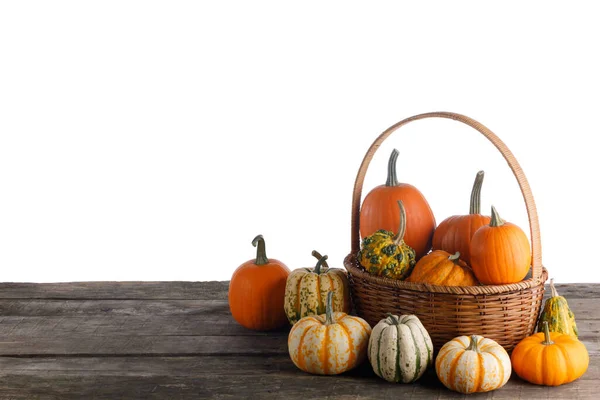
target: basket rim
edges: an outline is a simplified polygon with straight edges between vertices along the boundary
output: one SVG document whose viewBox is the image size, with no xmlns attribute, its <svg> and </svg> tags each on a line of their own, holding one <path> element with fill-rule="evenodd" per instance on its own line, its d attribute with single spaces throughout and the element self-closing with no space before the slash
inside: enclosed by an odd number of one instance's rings
<svg viewBox="0 0 600 400">
<path fill-rule="evenodd" d="M 357 253 L 349 253 L 344 260 L 344 265 L 349 274 L 367 281 L 372 284 L 386 287 L 419 292 L 464 295 L 506 294 L 517 291 L 530 289 L 536 287 L 543 286 L 548 278 L 548 272 L 542 264 L 542 272 L 541 277 L 537 278 L 533 277 L 513 284 L 499 285 L 463 286 L 449 286 L 433 285 L 425 283 L 415 283 L 392 279 L 391 278 L 375 276 L 365 271 L 358 267 Z"/>
</svg>

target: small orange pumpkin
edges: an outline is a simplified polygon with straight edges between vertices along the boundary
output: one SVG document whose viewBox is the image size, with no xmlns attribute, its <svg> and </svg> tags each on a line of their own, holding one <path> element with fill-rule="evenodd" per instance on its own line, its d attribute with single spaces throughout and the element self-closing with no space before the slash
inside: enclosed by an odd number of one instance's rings
<svg viewBox="0 0 600 400">
<path fill-rule="evenodd" d="M 476 176 L 471 195 L 469 214 L 465 215 L 455 215 L 447 218 L 439 224 L 434 233 L 432 246 L 434 250 L 444 250 L 452 254 L 458 251 L 461 255 L 461 259 L 469 265 L 471 262 L 470 249 L 471 240 L 476 231 L 481 227 L 490 223 L 490 216 L 480 215 L 481 191 L 484 175 L 484 171 L 479 171 Z"/>
<path fill-rule="evenodd" d="M 396 164 L 399 152 L 395 148 L 389 158 L 388 167 L 388 177 L 385 185 L 380 185 L 371 190 L 363 201 L 360 213 L 360 233 L 363 238 L 367 237 L 380 230 L 395 232 L 400 223 L 400 214 L 397 204 L 398 200 L 402 201 L 406 210 L 406 232 L 404 237 L 405 243 L 415 250 L 417 260 L 426 254 L 431 248 L 432 239 L 436 225 L 435 218 L 429 204 L 421 192 L 415 187 L 406 183 L 399 183 L 396 174 Z"/>
<path fill-rule="evenodd" d="M 290 271 L 286 265 L 275 259 L 267 259 L 264 239 L 262 235 L 257 235 L 251 243 L 258 249 L 256 259 L 245 262 L 236 269 L 230 281 L 228 295 L 230 310 L 233 317 L 238 323 L 247 328 L 260 331 L 276 329 L 286 325 L 288 321 L 283 307 L 285 294 L 286 281 Z"/>
<path fill-rule="evenodd" d="M 586 371 L 589 365 L 589 355 L 585 345 L 575 337 L 567 334 L 549 331 L 548 323 L 543 321 L 543 332 L 539 332 L 522 340 L 513 350 L 511 358 L 513 368 L 519 377 L 533 384 L 552 386 L 556 386 L 569 383 L 581 377 Z"/>
<path fill-rule="evenodd" d="M 520 282 L 526 276 L 531 264 L 531 249 L 526 234 L 516 225 L 501 219 L 496 209 L 492 206 L 492 215 L 490 224 L 482 227 L 475 232 L 471 242 L 471 267 L 477 279 L 483 284 L 499 285 Z"/>
<path fill-rule="evenodd" d="M 407 282 L 426 283 L 434 285 L 455 286 L 474 286 L 478 284 L 477 280 L 469 267 L 459 258 L 461 254 L 457 252 L 453 255 L 443 250 L 435 250 L 430 253 L 419 260 L 414 268 L 412 273 L 406 280 Z"/>
</svg>

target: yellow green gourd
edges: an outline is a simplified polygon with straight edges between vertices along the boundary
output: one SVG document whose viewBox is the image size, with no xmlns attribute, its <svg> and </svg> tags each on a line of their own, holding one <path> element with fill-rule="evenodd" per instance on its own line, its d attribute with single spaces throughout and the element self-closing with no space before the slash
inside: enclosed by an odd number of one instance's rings
<svg viewBox="0 0 600 400">
<path fill-rule="evenodd" d="M 543 332 L 543 323 L 547 321 L 550 332 L 557 332 L 577 337 L 578 335 L 578 331 L 573 313 L 570 309 L 566 299 L 562 296 L 559 296 L 557 292 L 552 279 L 550 281 L 551 297 L 546 300 L 543 310 L 540 316 L 538 327 L 538 332 Z"/>
<path fill-rule="evenodd" d="M 287 278 L 284 301 L 284 310 L 289 322 L 293 325 L 305 316 L 324 314 L 326 309 L 326 300 L 328 293 L 332 293 L 332 311 L 349 313 L 351 308 L 350 288 L 347 276 L 344 270 L 336 268 L 329 268 L 326 261 L 328 256 L 322 256 L 316 250 L 311 253 L 318 261 L 314 268 L 303 268 L 295 269 Z"/>
<path fill-rule="evenodd" d="M 398 205 L 400 209 L 400 220 L 398 232 L 395 237 L 392 231 L 383 230 L 379 230 L 363 239 L 360 250 L 358 255 L 360 264 L 364 267 L 366 271 L 374 275 L 386 277 L 393 279 L 403 280 L 409 276 L 413 269 L 416 263 L 416 255 L 414 250 L 404 242 L 404 236 L 406 229 L 406 212 L 402 201 L 398 201 Z"/>
</svg>

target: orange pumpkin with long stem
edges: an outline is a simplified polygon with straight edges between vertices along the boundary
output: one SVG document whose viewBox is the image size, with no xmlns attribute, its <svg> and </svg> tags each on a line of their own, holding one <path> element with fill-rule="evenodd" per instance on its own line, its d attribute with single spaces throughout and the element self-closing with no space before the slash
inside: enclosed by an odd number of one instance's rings
<svg viewBox="0 0 600 400">
<path fill-rule="evenodd" d="M 421 192 L 413 185 L 398 182 L 396 171 L 396 164 L 399 153 L 395 148 L 389 158 L 388 167 L 388 174 L 386 184 L 377 186 L 368 193 L 363 202 L 360 213 L 360 233 L 363 238 L 369 236 L 379 230 L 385 230 L 395 232 L 400 222 L 400 215 L 397 203 L 398 199 L 402 201 L 406 210 L 406 230 L 404 241 L 415 250 L 417 260 L 431 250 L 432 239 L 436 225 L 435 218 L 429 204 Z"/>
<path fill-rule="evenodd" d="M 483 284 L 499 285 L 520 282 L 527 274 L 531 265 L 531 249 L 526 234 L 516 225 L 501 219 L 496 209 L 492 206 L 492 217 L 489 225 L 485 225 L 475 232 L 471 242 L 471 266 L 476 277 Z"/>
<path fill-rule="evenodd" d="M 458 251 L 461 255 L 461 259 L 469 265 L 471 264 L 470 247 L 472 237 L 479 228 L 490 223 L 491 218 L 480 214 L 481 198 L 481 190 L 484 177 L 484 171 L 479 171 L 476 176 L 471 194 L 469 214 L 465 215 L 455 215 L 447 218 L 439 224 L 434 233 L 432 246 L 434 250 L 443 250 L 453 254 Z"/>
<path fill-rule="evenodd" d="M 283 307 L 285 294 L 286 281 L 290 271 L 288 267 L 278 259 L 267 259 L 263 235 L 257 235 L 251 243 L 257 248 L 256 259 L 249 260 L 238 267 L 231 278 L 228 297 L 231 314 L 238 323 L 247 328 L 260 331 L 276 329 L 286 325 L 288 321 Z"/>
</svg>

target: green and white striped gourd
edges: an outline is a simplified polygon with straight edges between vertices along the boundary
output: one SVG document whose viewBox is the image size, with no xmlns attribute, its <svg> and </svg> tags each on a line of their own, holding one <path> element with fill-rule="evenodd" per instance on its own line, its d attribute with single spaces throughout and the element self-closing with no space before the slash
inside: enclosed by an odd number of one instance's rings
<svg viewBox="0 0 600 400">
<path fill-rule="evenodd" d="M 368 357 L 375 373 L 380 377 L 391 382 L 411 383 L 420 378 L 429 366 L 433 365 L 433 346 L 430 336 L 416 315 L 407 315 L 395 316 L 389 313 L 387 318 L 383 319 L 373 328 L 368 347 Z"/>
</svg>

